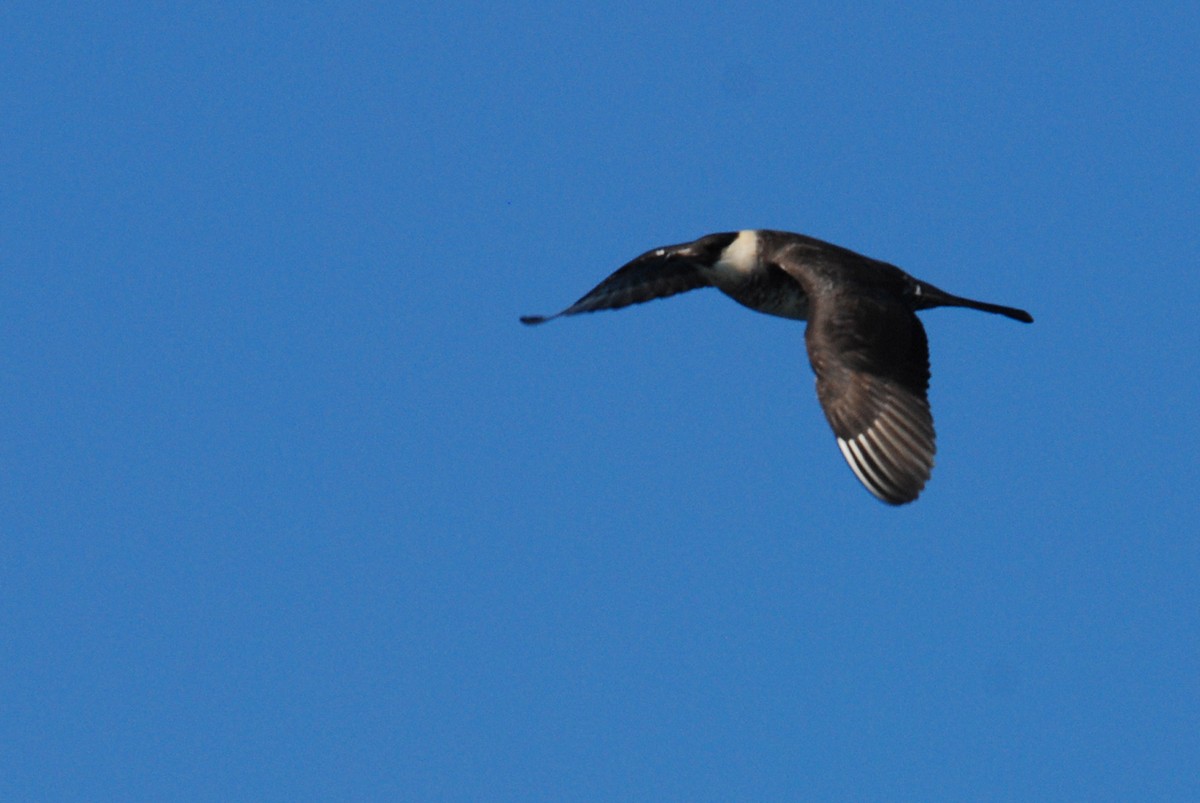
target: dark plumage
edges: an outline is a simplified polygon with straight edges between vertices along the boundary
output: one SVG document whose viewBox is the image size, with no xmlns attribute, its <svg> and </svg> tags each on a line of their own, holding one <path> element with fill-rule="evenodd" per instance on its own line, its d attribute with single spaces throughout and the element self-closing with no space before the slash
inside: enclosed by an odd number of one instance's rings
<svg viewBox="0 0 1200 803">
<path fill-rule="evenodd" d="M 739 303 L 765 314 L 808 321 L 805 337 L 810 363 L 817 377 L 817 395 L 845 459 L 864 486 L 880 500 L 897 506 L 915 500 L 931 475 L 935 450 L 935 434 L 927 397 L 930 373 L 927 338 L 916 311 L 945 306 L 965 307 L 1000 314 L 1029 324 L 1033 318 L 1023 310 L 958 297 L 918 280 L 895 266 L 813 238 L 781 231 L 747 230 L 709 235 L 689 243 L 654 249 L 624 265 L 571 306 L 552 316 L 523 316 L 521 322 L 535 325 L 561 316 L 621 307 L 713 285 Z"/>
</svg>

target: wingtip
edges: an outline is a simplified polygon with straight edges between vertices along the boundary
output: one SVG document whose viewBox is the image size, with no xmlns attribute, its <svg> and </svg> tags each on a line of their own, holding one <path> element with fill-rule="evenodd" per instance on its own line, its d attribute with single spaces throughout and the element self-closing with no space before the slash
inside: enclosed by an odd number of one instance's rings
<svg viewBox="0 0 1200 803">
<path fill-rule="evenodd" d="M 1022 309 L 1010 307 L 997 306 L 991 310 L 999 313 L 1011 319 L 1028 324 L 1033 322 L 1033 316 L 1028 312 Z"/>
<path fill-rule="evenodd" d="M 524 316 L 520 316 L 520 323 L 527 325 L 537 325 L 545 322 L 550 319 L 546 316 L 536 315 L 526 315 Z"/>
</svg>

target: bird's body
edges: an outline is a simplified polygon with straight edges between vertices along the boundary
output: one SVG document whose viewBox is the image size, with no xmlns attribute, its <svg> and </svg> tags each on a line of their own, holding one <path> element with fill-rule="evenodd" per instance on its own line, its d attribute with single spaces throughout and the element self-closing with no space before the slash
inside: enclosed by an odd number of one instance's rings
<svg viewBox="0 0 1200 803">
<path fill-rule="evenodd" d="M 536 324 L 561 316 L 622 307 L 711 285 L 753 311 L 807 322 L 806 341 L 810 363 L 817 377 L 817 395 L 846 460 L 864 486 L 885 503 L 902 504 L 915 500 L 928 480 L 933 464 L 935 434 L 927 399 L 929 368 L 927 338 L 916 311 L 942 306 L 961 306 L 999 314 L 1028 323 L 1033 319 L 1026 311 L 954 296 L 914 278 L 897 267 L 810 237 L 781 231 L 747 230 L 709 235 L 689 243 L 654 249 L 627 263 L 574 304 L 554 316 L 522 316 L 522 323 Z"/>
</svg>

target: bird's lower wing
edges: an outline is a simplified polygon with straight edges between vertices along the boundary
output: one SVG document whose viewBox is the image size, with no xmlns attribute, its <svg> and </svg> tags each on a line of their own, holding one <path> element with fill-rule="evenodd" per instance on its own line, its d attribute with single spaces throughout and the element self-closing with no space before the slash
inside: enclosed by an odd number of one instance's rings
<svg viewBox="0 0 1200 803">
<path fill-rule="evenodd" d="M 837 439 L 838 446 L 856 476 L 871 493 L 888 504 L 899 505 L 916 500 L 931 475 L 935 451 L 935 433 L 927 396 L 929 376 L 928 342 L 922 325 L 914 313 L 900 305 L 857 299 L 838 308 L 817 311 L 810 323 L 806 335 L 810 361 L 817 376 L 817 395 Z"/>
<path fill-rule="evenodd" d="M 663 248 L 644 254 L 616 271 L 576 302 L 562 311 L 550 316 L 522 316 L 520 320 L 527 324 L 539 324 L 558 317 L 593 311 L 619 308 L 677 294 L 709 285 L 708 281 L 694 264 L 685 259 L 671 258 L 665 254 Z"/>
</svg>

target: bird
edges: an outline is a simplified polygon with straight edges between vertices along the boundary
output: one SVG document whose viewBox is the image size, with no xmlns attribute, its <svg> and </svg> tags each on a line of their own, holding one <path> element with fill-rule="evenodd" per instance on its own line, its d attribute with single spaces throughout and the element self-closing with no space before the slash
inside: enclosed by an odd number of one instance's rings
<svg viewBox="0 0 1200 803">
<path fill-rule="evenodd" d="M 962 307 L 997 314 L 1029 324 L 1034 318 L 1025 310 L 958 297 L 910 275 L 896 266 L 809 236 L 777 230 L 752 229 L 710 234 L 690 242 L 651 249 L 623 265 L 577 301 L 554 315 L 521 315 L 520 322 L 534 326 L 561 317 L 602 310 L 613 310 L 705 287 L 715 287 L 741 305 L 764 314 L 806 322 L 805 341 L 810 365 L 815 375 L 817 397 L 843 457 L 861 484 L 880 501 L 897 507 L 915 501 L 931 476 L 936 448 L 934 426 L 928 399 L 930 372 L 928 339 L 917 312 L 939 307 Z"/>
</svg>

